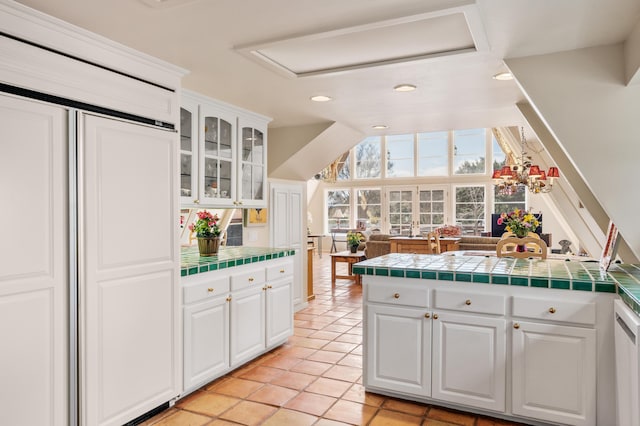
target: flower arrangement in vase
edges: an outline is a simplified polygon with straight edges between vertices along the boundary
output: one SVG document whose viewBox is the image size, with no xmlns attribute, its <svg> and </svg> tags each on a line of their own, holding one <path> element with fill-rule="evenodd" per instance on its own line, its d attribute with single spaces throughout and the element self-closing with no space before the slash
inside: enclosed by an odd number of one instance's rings
<svg viewBox="0 0 640 426">
<path fill-rule="evenodd" d="M 506 224 L 505 231 L 511 232 L 521 239 L 527 236 L 529 232 L 535 232 L 540 223 L 536 217 L 531 213 L 516 208 L 513 212 L 507 213 L 502 213 L 497 220 L 498 225 Z"/>
<path fill-rule="evenodd" d="M 354 232 L 349 231 L 346 236 L 347 240 L 347 244 L 350 248 L 351 253 L 356 253 L 360 244 L 362 241 L 362 236 L 360 233 Z"/>
<path fill-rule="evenodd" d="M 205 210 L 197 212 L 198 219 L 193 223 L 189 225 L 189 230 L 196 233 L 200 255 L 201 256 L 212 256 L 217 254 L 219 249 L 221 229 L 218 225 L 219 217 Z"/>
</svg>

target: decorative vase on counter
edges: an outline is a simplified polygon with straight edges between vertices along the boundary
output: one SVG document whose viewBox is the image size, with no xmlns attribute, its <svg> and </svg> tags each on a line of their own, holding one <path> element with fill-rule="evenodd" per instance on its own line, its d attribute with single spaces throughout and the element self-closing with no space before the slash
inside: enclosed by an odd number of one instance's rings
<svg viewBox="0 0 640 426">
<path fill-rule="evenodd" d="M 217 255 L 219 249 L 220 241 L 220 237 L 197 237 L 198 243 L 199 252 L 200 256 L 207 257 Z"/>
<path fill-rule="evenodd" d="M 358 249 L 359 246 L 357 245 L 351 245 L 350 248 L 351 253 L 357 253 Z"/>
</svg>

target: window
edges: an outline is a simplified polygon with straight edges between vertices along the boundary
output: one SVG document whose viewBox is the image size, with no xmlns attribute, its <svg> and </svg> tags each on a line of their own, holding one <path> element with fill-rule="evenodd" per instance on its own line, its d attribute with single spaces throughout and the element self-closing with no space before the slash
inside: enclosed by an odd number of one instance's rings
<svg viewBox="0 0 640 426">
<path fill-rule="evenodd" d="M 389 233 L 392 235 L 404 235 L 408 236 L 412 234 L 413 218 L 413 197 L 416 191 L 415 187 L 411 188 L 395 188 L 387 190 L 388 198 L 388 205 Z"/>
<path fill-rule="evenodd" d="M 350 180 L 350 150 L 348 152 L 344 154 L 337 160 L 336 167 L 337 171 L 337 175 L 336 180 Z"/>
<path fill-rule="evenodd" d="M 486 154 L 485 129 L 473 129 L 467 130 L 454 131 L 454 174 L 477 174 L 486 173 L 485 162 Z"/>
<path fill-rule="evenodd" d="M 368 137 L 355 147 L 355 178 L 359 179 L 374 178 L 381 178 L 381 166 L 382 162 L 381 151 L 381 137 Z"/>
<path fill-rule="evenodd" d="M 387 160 L 386 177 L 410 177 L 414 176 L 414 138 L 412 133 L 407 135 L 395 135 L 386 137 Z"/>
<path fill-rule="evenodd" d="M 424 233 L 432 231 L 445 224 L 445 189 L 435 189 L 419 188 L 418 195 L 419 209 L 418 207 L 419 217 L 419 223 L 420 233 Z"/>
<path fill-rule="evenodd" d="M 500 170 L 503 166 L 507 164 L 506 157 L 504 152 L 496 140 L 495 136 L 492 136 L 492 143 L 493 163 L 492 170 Z"/>
<path fill-rule="evenodd" d="M 449 132 L 430 132 L 428 133 L 420 133 L 417 135 L 418 147 L 418 176 L 447 176 L 449 172 L 448 162 L 449 156 L 448 146 Z"/>
<path fill-rule="evenodd" d="M 364 223 L 367 229 L 374 228 L 380 229 L 381 225 L 380 221 L 381 219 L 381 190 L 378 188 L 374 189 L 356 189 L 356 206 L 357 208 L 356 227 L 358 223 Z"/>
<path fill-rule="evenodd" d="M 494 186 L 494 204 L 493 213 L 508 213 L 514 211 L 516 207 L 521 210 L 526 210 L 526 190 L 523 186 L 521 190 L 515 192 L 515 193 L 508 195 L 503 195 L 499 194 L 498 188 Z"/>
<path fill-rule="evenodd" d="M 455 217 L 456 223 L 462 227 L 463 235 L 480 235 L 480 232 L 484 231 L 485 225 L 485 186 L 461 186 L 455 188 Z"/>
<path fill-rule="evenodd" d="M 350 190 L 331 190 L 327 192 L 327 219 L 328 229 L 339 228 L 350 228 Z"/>
</svg>

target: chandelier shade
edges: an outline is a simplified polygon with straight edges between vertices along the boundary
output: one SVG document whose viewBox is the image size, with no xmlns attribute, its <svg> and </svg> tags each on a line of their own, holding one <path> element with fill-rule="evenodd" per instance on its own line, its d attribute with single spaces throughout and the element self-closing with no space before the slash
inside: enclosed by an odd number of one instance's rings
<svg viewBox="0 0 640 426">
<path fill-rule="evenodd" d="M 559 169 L 554 166 L 550 167 L 547 173 L 538 166 L 531 164 L 531 157 L 527 155 L 525 149 L 526 141 L 523 128 L 521 128 L 521 157 L 515 159 L 514 164 L 506 165 L 500 169 L 493 171 L 492 178 L 500 194 L 505 195 L 510 195 L 527 188 L 533 193 L 546 193 L 552 191 L 554 180 L 560 177 Z"/>
</svg>

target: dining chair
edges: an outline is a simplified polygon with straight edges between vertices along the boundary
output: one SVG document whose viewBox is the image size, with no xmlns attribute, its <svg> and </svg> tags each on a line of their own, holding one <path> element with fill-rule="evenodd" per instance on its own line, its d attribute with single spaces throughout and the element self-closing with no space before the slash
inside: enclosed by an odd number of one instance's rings
<svg viewBox="0 0 640 426">
<path fill-rule="evenodd" d="M 530 236 L 527 237 L 521 238 L 516 242 L 511 238 L 504 238 L 499 241 L 496 246 L 496 253 L 497 257 L 535 258 L 547 259 L 548 248 L 544 240 Z M 525 246 L 525 250 L 522 252 L 515 250 L 511 251 L 507 251 L 505 246 L 515 245 L 518 246 L 518 245 Z"/>
<path fill-rule="evenodd" d="M 440 254 L 441 252 L 440 239 L 439 233 L 435 232 L 431 232 L 427 233 L 427 239 L 428 243 L 427 245 L 430 252 L 430 254 Z"/>
</svg>

